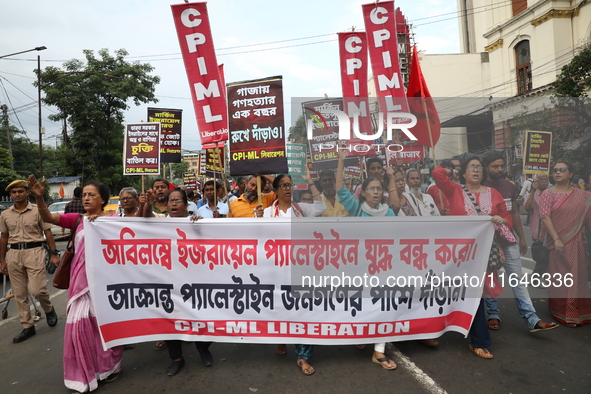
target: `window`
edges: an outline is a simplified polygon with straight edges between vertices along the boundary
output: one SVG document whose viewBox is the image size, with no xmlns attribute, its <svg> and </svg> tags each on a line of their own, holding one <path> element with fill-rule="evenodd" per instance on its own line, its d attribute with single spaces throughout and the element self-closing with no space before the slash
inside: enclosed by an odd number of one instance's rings
<svg viewBox="0 0 591 394">
<path fill-rule="evenodd" d="M 532 90 L 532 76 L 531 67 L 530 46 L 528 40 L 524 40 L 517 44 L 515 49 L 517 80 L 518 95 L 524 94 Z"/>
<path fill-rule="evenodd" d="M 512 6 L 513 16 L 515 16 L 527 9 L 527 1 L 529 0 L 512 0 Z"/>
</svg>

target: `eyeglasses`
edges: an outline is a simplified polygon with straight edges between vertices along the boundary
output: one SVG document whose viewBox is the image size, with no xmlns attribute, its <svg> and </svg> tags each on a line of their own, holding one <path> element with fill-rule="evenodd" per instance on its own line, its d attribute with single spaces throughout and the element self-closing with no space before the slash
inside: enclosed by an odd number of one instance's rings
<svg viewBox="0 0 591 394">
<path fill-rule="evenodd" d="M 184 203 L 184 200 L 180 199 L 171 199 L 173 200 L 168 200 L 168 203 L 171 204 L 179 204 Z"/>
<path fill-rule="evenodd" d="M 481 166 L 469 165 L 467 168 L 468 170 L 473 171 L 482 172 L 484 169 L 485 168 Z"/>
<path fill-rule="evenodd" d="M 283 190 L 291 189 L 292 188 L 292 184 L 290 183 L 283 183 L 285 184 L 280 184 L 279 187 Z"/>
<path fill-rule="evenodd" d="M 556 173 L 560 172 L 563 173 L 567 172 L 568 171 L 568 167 L 561 167 L 559 168 L 553 168 L 553 172 Z"/>
<path fill-rule="evenodd" d="M 120 198 L 120 200 L 121 202 L 125 202 L 135 199 L 134 197 L 122 197 L 124 198 Z"/>
<path fill-rule="evenodd" d="M 301 202 L 309 203 L 313 203 L 313 199 L 311 198 L 303 198 L 302 197 Z"/>
<path fill-rule="evenodd" d="M 368 191 L 369 191 L 373 193 L 374 192 L 381 192 L 384 190 L 380 187 L 370 187 L 365 190 Z"/>
</svg>

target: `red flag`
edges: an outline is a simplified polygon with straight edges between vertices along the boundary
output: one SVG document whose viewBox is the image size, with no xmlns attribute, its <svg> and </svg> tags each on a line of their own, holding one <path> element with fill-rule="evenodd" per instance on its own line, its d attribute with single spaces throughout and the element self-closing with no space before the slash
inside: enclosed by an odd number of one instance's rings
<svg viewBox="0 0 591 394">
<path fill-rule="evenodd" d="M 414 46 L 411 62 L 409 83 L 407 90 L 407 95 L 410 112 L 416 116 L 417 120 L 416 126 L 410 128 L 410 132 L 416 137 L 419 144 L 429 147 L 434 147 L 440 136 L 440 128 L 441 130 L 440 120 L 434 102 L 428 89 L 420 67 L 417 48 Z"/>
<path fill-rule="evenodd" d="M 66 197 L 65 196 L 63 185 L 63 184 L 60 180 L 60 183 L 59 196 L 62 198 Z"/>
</svg>

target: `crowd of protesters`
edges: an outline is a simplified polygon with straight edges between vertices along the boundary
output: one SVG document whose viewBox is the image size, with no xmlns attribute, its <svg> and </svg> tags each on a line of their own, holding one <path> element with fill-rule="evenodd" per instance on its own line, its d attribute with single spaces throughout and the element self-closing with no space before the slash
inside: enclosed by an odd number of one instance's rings
<svg viewBox="0 0 591 394">
<path fill-rule="evenodd" d="M 453 157 L 431 170 L 431 184 L 425 184 L 426 175 L 417 168 L 407 168 L 400 162 L 388 167 L 378 157 L 365 160 L 366 176 L 361 182 L 353 182 L 344 175 L 346 151 L 339 154 L 337 170 L 322 170 L 314 181 L 307 170 L 303 177 L 303 188 L 297 188 L 292 177 L 286 174 L 242 177 L 236 180 L 234 191 L 225 180 L 207 180 L 202 186 L 203 196 L 174 185 L 164 178 L 155 178 L 149 189 L 142 193 L 131 187 L 120 190 L 120 208 L 114 216 L 167 217 L 196 221 L 202 219 L 274 217 L 329 217 L 352 216 L 374 217 L 401 216 L 488 215 L 495 228 L 495 235 L 489 258 L 489 269 L 496 269 L 503 261 L 506 274 L 523 275 L 521 256 L 525 254 L 531 241 L 543 241 L 549 249 L 548 274 L 574 275 L 574 286 L 548 287 L 548 305 L 554 319 L 567 327 L 576 327 L 591 322 L 591 298 L 588 275 L 591 222 L 591 174 L 584 178 L 585 184 L 582 188 L 570 163 L 559 160 L 552 166 L 550 175 L 537 175 L 526 180 L 521 187 L 506 179 L 506 164 L 504 156 L 494 150 L 483 156 Z M 33 193 L 37 204 L 21 204 L 3 212 L 0 227 L 3 233 L 0 249 L 0 269 L 6 273 L 18 263 L 10 259 L 7 229 L 12 228 L 6 220 L 21 207 L 48 224 L 55 224 L 75 232 L 76 253 L 72 262 L 71 283 L 68 291 L 67 318 L 64 345 L 64 378 L 66 386 L 75 393 L 96 390 L 99 381 L 109 382 L 117 378 L 121 368 L 122 346 L 103 350 L 94 313 L 86 275 L 84 248 L 84 221 L 79 219 L 80 213 L 92 220 L 105 215 L 103 210 L 110 197 L 109 189 L 100 182 L 92 181 L 75 191 L 76 197 L 63 215 L 51 214 L 43 200 L 44 184 L 31 175 L 28 184 L 23 181 L 6 189 L 16 198 Z M 469 349 L 478 357 L 489 359 L 494 356 L 488 349 L 492 344 L 490 331 L 501 329 L 501 318 L 494 292 L 486 288 L 471 326 Z M 532 303 L 526 286 L 520 281 L 510 281 L 518 312 L 531 333 L 558 328 L 557 323 L 541 321 Z M 165 372 L 170 376 L 176 375 L 183 367 L 182 341 L 156 342 L 156 350 L 168 348 L 171 363 Z M 299 344 L 295 346 L 297 363 L 306 376 L 315 373 L 310 361 L 313 345 Z M 385 343 L 375 343 L 371 361 L 388 370 L 396 369 L 396 363 L 385 354 Z M 195 342 L 203 364 L 210 367 L 214 358 L 209 350 L 211 342 Z M 528 214 L 531 240 L 526 240 L 517 203 L 522 203 Z M 438 346 L 439 342 L 435 338 L 422 341 L 426 346 Z M 277 344 L 276 353 L 286 354 L 286 345 Z M 28 317 L 21 317 L 25 329 L 30 328 Z M 49 319 L 55 313 L 52 306 L 47 305 Z M 24 267 L 23 277 L 31 276 Z M 48 226 L 40 225 L 41 233 Z"/>
</svg>

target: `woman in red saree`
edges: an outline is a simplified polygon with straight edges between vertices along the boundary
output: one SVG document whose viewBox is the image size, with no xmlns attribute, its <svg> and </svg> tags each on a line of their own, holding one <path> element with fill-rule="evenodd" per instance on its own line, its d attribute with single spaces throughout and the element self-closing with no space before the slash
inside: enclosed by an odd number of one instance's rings
<svg viewBox="0 0 591 394">
<path fill-rule="evenodd" d="M 574 327 L 591 322 L 591 296 L 587 276 L 588 257 L 584 232 L 585 227 L 591 231 L 591 193 L 572 187 L 570 183 L 574 173 L 572 165 L 564 161 L 560 161 L 555 164 L 553 171 L 555 185 L 542 193 L 540 205 L 540 216 L 547 233 L 547 243 L 549 251 L 549 261 L 548 272 L 551 276 L 548 291 L 548 306 L 554 318 L 558 321 L 570 327 Z"/>
</svg>

